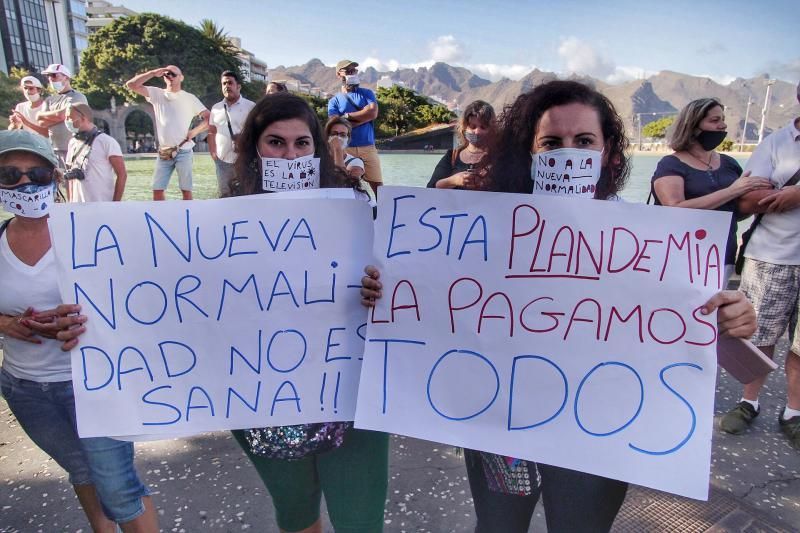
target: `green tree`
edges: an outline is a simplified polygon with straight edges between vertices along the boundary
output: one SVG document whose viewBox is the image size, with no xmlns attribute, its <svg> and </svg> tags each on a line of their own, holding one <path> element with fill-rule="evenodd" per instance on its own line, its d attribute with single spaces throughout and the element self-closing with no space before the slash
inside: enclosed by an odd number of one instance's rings
<svg viewBox="0 0 800 533">
<path fill-rule="evenodd" d="M 253 80 L 249 82 L 244 81 L 242 84 L 241 93 L 244 97 L 255 102 L 265 95 L 266 83 L 259 80 Z"/>
<path fill-rule="evenodd" d="M 448 123 L 455 117 L 446 107 L 430 101 L 425 97 L 411 90 L 394 84 L 391 88 L 378 88 L 376 95 L 380 111 L 376 123 L 376 130 L 378 137 L 396 136 L 417 128 L 437 123 Z"/>
<path fill-rule="evenodd" d="M 424 125 L 439 124 L 445 124 L 449 123 L 456 118 L 455 114 L 444 106 L 439 104 L 434 105 L 426 104 L 418 106 L 416 112 L 418 122 Z"/>
<path fill-rule="evenodd" d="M 720 150 L 723 151 L 727 152 L 732 151 L 734 145 L 734 141 L 728 138 L 727 138 L 722 141 L 722 142 L 719 147 Z"/>
<path fill-rule="evenodd" d="M 199 25 L 199 29 L 202 34 L 209 39 L 214 42 L 219 49 L 235 56 L 239 51 L 237 47 L 231 42 L 229 36 L 222 27 L 217 25 L 212 19 L 202 19 Z"/>
<path fill-rule="evenodd" d="M 651 122 L 645 125 L 642 129 L 642 136 L 657 139 L 663 139 L 666 135 L 667 129 L 675 122 L 675 117 L 666 117 Z"/>
<path fill-rule="evenodd" d="M 0 129 L 6 129 L 9 124 L 8 117 L 17 103 L 24 99 L 19 89 L 19 79 L 9 76 L 0 71 Z"/>
<path fill-rule="evenodd" d="M 209 107 L 221 98 L 219 76 L 223 70 L 240 70 L 240 62 L 233 54 L 221 48 L 219 43 L 202 34 L 199 30 L 179 21 L 153 13 L 145 13 L 140 15 L 120 18 L 90 36 L 89 45 L 82 55 L 80 72 L 73 86 L 86 94 L 92 106 L 101 109 L 108 108 L 111 96 L 117 97 L 117 101 L 142 101 L 143 98 L 125 87 L 125 82 L 136 74 L 170 64 L 178 65 L 186 76 L 182 88 L 196 95 Z M 163 86 L 158 80 L 152 80 L 152 85 Z"/>
</svg>

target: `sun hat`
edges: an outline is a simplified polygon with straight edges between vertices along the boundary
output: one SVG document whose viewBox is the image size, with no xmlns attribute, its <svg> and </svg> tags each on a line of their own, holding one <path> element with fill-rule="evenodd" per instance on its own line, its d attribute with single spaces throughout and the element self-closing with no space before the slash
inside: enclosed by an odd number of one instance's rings
<svg viewBox="0 0 800 533">
<path fill-rule="evenodd" d="M 64 75 L 69 78 L 72 78 L 72 74 L 68 68 L 62 64 L 50 64 L 46 69 L 42 71 L 42 74 L 55 74 L 59 73 Z"/>
<path fill-rule="evenodd" d="M 43 89 L 43 86 L 40 80 L 34 76 L 24 76 L 20 81 L 20 87 L 24 87 L 25 84 L 28 83 L 38 88 Z"/>
<path fill-rule="evenodd" d="M 337 72 L 352 65 L 353 66 L 358 66 L 360 65 L 356 62 L 348 59 L 344 59 L 340 61 L 339 61 L 336 66 L 336 70 Z"/>
<path fill-rule="evenodd" d="M 22 130 L 6 130 L 0 132 L 0 156 L 10 152 L 21 151 L 32 153 L 41 157 L 47 161 L 55 167 L 59 166 L 59 161 L 54 152 L 49 139 L 41 135 Z"/>
</svg>

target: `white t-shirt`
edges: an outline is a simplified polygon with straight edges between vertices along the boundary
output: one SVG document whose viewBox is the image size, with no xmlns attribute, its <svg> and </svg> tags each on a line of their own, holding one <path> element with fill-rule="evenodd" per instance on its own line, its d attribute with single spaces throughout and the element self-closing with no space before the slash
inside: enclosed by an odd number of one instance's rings
<svg viewBox="0 0 800 533">
<path fill-rule="evenodd" d="M 100 133 L 92 143 L 85 161 L 86 149 L 84 141 L 74 138 L 70 140 L 66 160 L 68 165 L 74 160 L 74 166 L 79 166 L 85 171 L 85 180 L 67 180 L 71 195 L 70 199 L 72 203 L 87 202 L 112 201 L 117 177 L 108 158 L 116 155 L 122 157 L 121 147 L 115 139 L 104 133 Z"/>
<path fill-rule="evenodd" d="M 0 313 L 8 315 L 20 315 L 29 307 L 41 311 L 55 308 L 62 302 L 57 283 L 57 271 L 54 254 L 52 248 L 32 267 L 18 260 L 8 245 L 6 230 L 0 238 Z M 38 337 L 43 343 L 35 344 L 7 337 L 4 339 L 3 368 L 16 378 L 39 382 L 71 381 L 70 353 L 61 350 L 61 341 Z"/>
<path fill-rule="evenodd" d="M 162 88 L 146 86 L 148 94 L 147 101 L 153 105 L 156 119 L 156 133 L 160 146 L 176 146 L 184 140 L 189 130 L 193 118 L 206 109 L 200 100 L 195 96 L 185 91 L 169 92 Z M 191 150 L 194 145 L 194 141 L 190 140 L 181 146 L 181 150 Z"/>
<path fill-rule="evenodd" d="M 23 115 L 26 119 L 35 124 L 37 124 L 37 117 L 40 111 L 44 109 L 44 102 L 42 99 L 42 103 L 39 106 L 34 108 L 30 101 L 21 102 L 16 105 L 14 109 L 16 111 Z M 38 134 L 40 133 L 25 125 L 23 125 L 23 130 Z"/>
<path fill-rule="evenodd" d="M 348 171 L 351 168 L 361 168 L 363 171 L 364 167 L 365 169 L 363 160 L 359 158 L 347 155 L 346 154 L 344 162 L 345 166 Z"/>
<path fill-rule="evenodd" d="M 215 104 L 212 108 L 210 114 L 209 123 L 215 127 L 217 131 L 215 137 L 217 158 L 227 163 L 235 163 L 236 159 L 236 154 L 233 148 L 233 144 L 228 126 L 229 116 L 231 128 L 234 134 L 239 134 L 242 130 L 245 121 L 250 111 L 255 105 L 255 103 L 241 96 L 234 104 L 227 106 L 227 116 L 225 110 L 225 106 L 227 102 L 223 100 Z"/>
<path fill-rule="evenodd" d="M 774 264 L 787 265 L 800 265 L 800 207 L 781 213 L 771 213 L 765 215 L 751 237 L 745 252 L 746 257 Z M 800 132 L 793 122 L 766 137 L 753 153 L 744 170 L 750 171 L 751 175 L 769 178 L 778 189 L 783 186 L 800 167 Z"/>
</svg>

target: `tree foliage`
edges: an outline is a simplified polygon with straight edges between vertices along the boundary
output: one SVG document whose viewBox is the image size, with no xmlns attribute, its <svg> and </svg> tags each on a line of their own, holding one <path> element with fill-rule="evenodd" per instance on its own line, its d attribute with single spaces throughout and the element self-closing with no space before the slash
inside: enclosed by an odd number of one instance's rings
<svg viewBox="0 0 800 533">
<path fill-rule="evenodd" d="M 734 145 L 734 141 L 729 138 L 725 138 L 722 142 L 719 147 L 719 150 L 722 151 L 728 152 L 733 150 Z"/>
<path fill-rule="evenodd" d="M 376 134 L 379 138 L 399 135 L 420 127 L 438 123 L 447 123 L 454 119 L 455 115 L 444 106 L 431 102 L 425 97 L 409 89 L 396 85 L 389 88 L 378 88 L 376 96 L 378 101 L 380 112 L 376 121 Z"/>
<path fill-rule="evenodd" d="M 661 139 L 665 138 L 667 130 L 675 121 L 675 117 L 665 117 L 646 124 L 642 129 L 642 135 L 646 137 L 657 139 Z"/>
<path fill-rule="evenodd" d="M 208 106 L 221 99 L 219 76 L 223 70 L 240 70 L 240 61 L 229 51 L 197 29 L 174 19 L 151 13 L 145 13 L 140 15 L 120 18 L 90 36 L 89 45 L 82 55 L 80 72 L 74 83 L 75 88 L 85 93 L 92 106 L 101 109 L 107 108 L 111 97 L 115 96 L 118 102 L 126 101 L 142 101 L 143 98 L 125 87 L 125 82 L 137 74 L 170 64 L 180 66 L 185 76 L 183 86 L 185 90 L 196 95 Z M 164 86 L 160 80 L 153 80 L 149 84 Z"/>
<path fill-rule="evenodd" d="M 237 47 L 233 45 L 228 35 L 221 26 L 218 26 L 216 22 L 210 19 L 202 19 L 199 24 L 199 29 L 201 33 L 215 43 L 219 49 L 235 56 L 238 52 Z"/>
</svg>

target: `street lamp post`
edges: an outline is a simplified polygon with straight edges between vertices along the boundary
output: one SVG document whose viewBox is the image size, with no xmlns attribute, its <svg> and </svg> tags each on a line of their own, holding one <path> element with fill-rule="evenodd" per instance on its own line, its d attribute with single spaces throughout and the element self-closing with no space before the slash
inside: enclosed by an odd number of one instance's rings
<svg viewBox="0 0 800 533">
<path fill-rule="evenodd" d="M 762 113 L 760 126 L 759 130 L 758 141 L 759 145 L 762 141 L 763 137 L 763 132 L 765 127 L 765 123 L 768 111 L 771 86 L 777 81 L 774 79 L 768 79 L 765 97 L 765 102 L 762 108 Z"/>
<path fill-rule="evenodd" d="M 748 99 L 746 111 L 740 145 L 740 152 L 744 150 L 744 144 L 746 136 L 747 123 L 749 118 L 749 114 L 751 105 L 753 102 L 749 95 Z"/>
</svg>

